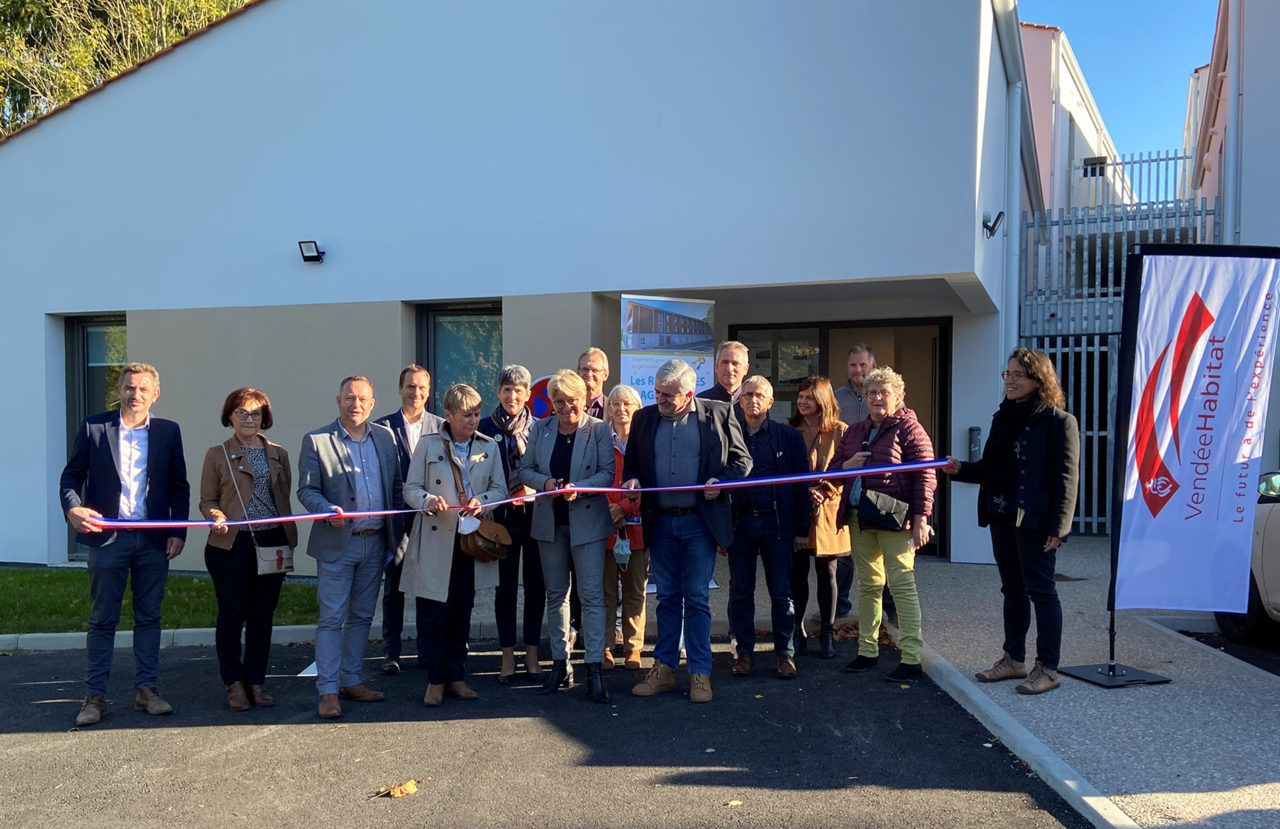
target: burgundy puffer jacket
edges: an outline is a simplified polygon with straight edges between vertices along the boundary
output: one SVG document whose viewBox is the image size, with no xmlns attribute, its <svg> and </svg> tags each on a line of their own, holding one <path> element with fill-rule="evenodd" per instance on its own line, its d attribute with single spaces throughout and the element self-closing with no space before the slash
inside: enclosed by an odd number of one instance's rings
<svg viewBox="0 0 1280 829">
<path fill-rule="evenodd" d="M 879 466 L 934 459 L 933 447 L 929 437 L 912 410 L 904 407 L 882 421 L 878 432 L 867 448 L 871 454 L 865 466 Z M 886 473 L 861 477 L 864 489 L 879 491 L 912 505 L 903 531 L 911 529 L 910 516 L 931 514 L 936 480 L 935 470 L 930 469 L 903 473 Z M 837 448 L 826 470 L 831 471 L 841 470 L 845 461 L 861 451 L 874 425 L 869 418 L 849 427 Z M 847 523 L 848 490 L 853 478 L 839 479 L 839 490 L 842 506 L 838 526 Z M 860 519 L 859 528 L 868 530 Z"/>
</svg>

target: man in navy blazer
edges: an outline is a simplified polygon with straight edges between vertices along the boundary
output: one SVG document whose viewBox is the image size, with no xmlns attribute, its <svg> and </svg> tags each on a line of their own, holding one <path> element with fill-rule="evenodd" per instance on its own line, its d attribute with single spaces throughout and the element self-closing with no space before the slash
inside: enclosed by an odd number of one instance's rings
<svg viewBox="0 0 1280 829">
<path fill-rule="evenodd" d="M 170 561 L 182 552 L 186 535 L 185 528 L 113 531 L 102 526 L 100 518 L 184 521 L 189 515 L 190 490 L 178 424 L 150 416 L 150 408 L 160 395 L 158 372 L 152 365 L 131 362 L 122 369 L 117 388 L 121 409 L 87 417 L 77 431 L 67 463 L 60 478 L 60 502 L 67 520 L 77 533 L 77 541 L 88 549 L 88 569 L 92 607 L 86 643 L 88 667 L 86 675 L 87 695 L 76 721 L 78 727 L 97 723 L 107 710 L 106 692 L 124 591 L 132 574 L 136 709 L 152 714 L 169 714 L 174 710 L 157 691 L 160 633 L 160 615 Z"/>
<path fill-rule="evenodd" d="M 796 677 L 793 640 L 795 617 L 790 581 L 793 550 L 807 544 L 811 519 L 811 503 L 807 484 L 776 483 L 737 490 L 733 504 L 735 524 L 733 540 L 727 551 L 730 574 L 729 624 L 738 649 L 732 671 L 734 677 L 751 674 L 755 644 L 755 593 L 758 557 L 763 562 L 771 606 L 771 619 L 778 678 L 788 680 Z M 750 478 L 768 478 L 809 473 L 808 454 L 803 436 L 797 429 L 770 419 L 768 413 L 774 401 L 772 383 L 762 375 L 748 377 L 741 385 L 740 401 L 745 421 L 744 438 L 753 463 Z"/>
<path fill-rule="evenodd" d="M 654 663 L 645 680 L 633 688 L 633 695 L 648 696 L 676 688 L 674 668 L 678 666 L 682 624 L 690 678 L 690 700 L 703 703 L 713 699 L 709 676 L 711 669 L 709 587 L 718 547 L 727 548 L 732 540 L 732 510 L 729 494 L 714 487 L 717 482 L 746 478 L 752 465 L 739 422 L 729 404 L 693 397 L 697 378 L 689 364 L 674 359 L 660 366 L 654 377 L 656 405 L 646 407 L 635 415 L 624 458 L 623 488 L 705 484 L 703 492 L 647 493 L 641 501 L 643 531 L 650 547 L 650 572 L 658 597 L 657 619 L 658 637 Z"/>
<path fill-rule="evenodd" d="M 310 513 L 334 513 L 330 518 L 313 522 L 306 552 L 317 560 L 317 601 L 319 609 L 315 642 L 319 715 L 328 719 L 343 716 L 339 698 L 360 702 L 382 701 L 385 695 L 362 684 L 363 657 L 376 604 L 381 575 L 387 556 L 396 548 L 402 533 L 401 515 L 344 518 L 346 512 L 364 513 L 403 509 L 402 476 L 394 437 L 387 427 L 367 421 L 375 403 L 371 381 L 360 375 L 343 379 L 337 398 L 339 417 L 333 423 L 304 435 L 299 458 L 298 499 Z"/>
<path fill-rule="evenodd" d="M 425 410 L 431 387 L 430 373 L 421 366 L 412 363 L 401 371 L 398 386 L 402 407 L 374 422 L 391 429 L 396 442 L 402 478 L 407 478 L 410 460 L 419 439 L 426 435 L 439 433 L 444 419 Z M 382 606 L 383 610 L 382 630 L 384 643 L 382 673 L 395 674 L 400 671 L 405 600 L 400 584 L 404 556 L 415 515 L 404 523 L 404 532 L 385 568 Z M 423 653 L 425 628 L 418 624 L 419 666 L 425 666 L 426 662 Z"/>
</svg>

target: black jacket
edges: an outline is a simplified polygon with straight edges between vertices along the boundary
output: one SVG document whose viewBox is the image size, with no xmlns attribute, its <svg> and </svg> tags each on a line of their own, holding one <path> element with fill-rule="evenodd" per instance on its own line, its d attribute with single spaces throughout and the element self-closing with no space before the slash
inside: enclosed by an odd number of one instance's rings
<svg viewBox="0 0 1280 829">
<path fill-rule="evenodd" d="M 812 510 L 808 484 L 804 483 L 774 484 L 769 486 L 779 529 L 786 537 L 808 537 L 812 518 Z M 803 435 L 793 427 L 770 419 L 766 416 L 762 429 L 776 456 L 776 475 L 800 475 L 809 473 L 808 454 Z"/>
<path fill-rule="evenodd" d="M 1073 414 L 1053 407 L 1045 407 L 1031 417 L 1015 441 L 1018 479 L 1017 494 L 1013 519 L 1014 526 L 1031 530 L 1042 530 L 1050 537 L 1066 538 L 1071 531 L 1079 484 L 1079 426 Z M 979 484 L 978 521 L 980 526 L 988 526 L 991 521 L 986 489 L 995 472 L 985 445 L 983 458 L 976 462 L 961 462 L 959 471 L 953 476 L 958 481 Z"/>
</svg>

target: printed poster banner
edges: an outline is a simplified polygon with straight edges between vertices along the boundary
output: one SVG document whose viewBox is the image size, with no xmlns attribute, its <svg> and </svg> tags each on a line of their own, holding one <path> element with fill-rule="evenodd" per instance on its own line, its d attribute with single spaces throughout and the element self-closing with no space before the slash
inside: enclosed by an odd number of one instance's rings
<svg viewBox="0 0 1280 829">
<path fill-rule="evenodd" d="M 644 405 L 654 404 L 653 374 L 665 362 L 672 359 L 681 359 L 690 364 L 699 378 L 694 392 L 701 392 L 714 382 L 714 301 L 709 301 L 623 294 L 621 298 L 621 362 L 619 382 L 633 387 L 639 394 Z"/>
<path fill-rule="evenodd" d="M 1116 575 L 1115 607 L 1246 611 L 1254 513 L 1273 362 L 1277 299 L 1280 294 L 1280 261 L 1274 259 L 1194 255 L 1145 255 L 1132 380 L 1134 387 L 1127 440 L 1120 541 Z"/>
</svg>

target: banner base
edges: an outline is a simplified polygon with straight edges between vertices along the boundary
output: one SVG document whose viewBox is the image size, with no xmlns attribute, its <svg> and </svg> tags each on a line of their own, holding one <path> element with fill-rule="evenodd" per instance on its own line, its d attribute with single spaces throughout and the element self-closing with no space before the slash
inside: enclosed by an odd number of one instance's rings
<svg viewBox="0 0 1280 829">
<path fill-rule="evenodd" d="M 1164 684 L 1172 681 L 1168 678 L 1113 662 L 1062 668 L 1057 669 L 1059 673 L 1107 688 L 1126 687 L 1140 685 Z"/>
</svg>

